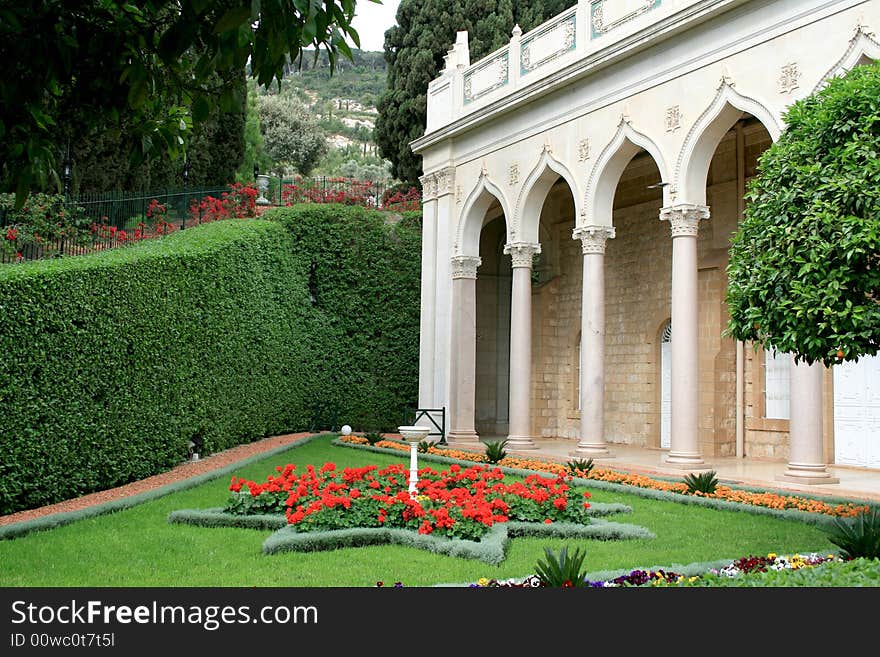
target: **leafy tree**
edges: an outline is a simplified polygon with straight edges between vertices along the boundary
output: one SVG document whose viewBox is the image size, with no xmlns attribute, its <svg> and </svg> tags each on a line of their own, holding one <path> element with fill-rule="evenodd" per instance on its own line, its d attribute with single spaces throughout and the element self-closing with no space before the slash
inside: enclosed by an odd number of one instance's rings
<svg viewBox="0 0 880 657">
<path fill-rule="evenodd" d="M 379 114 L 375 132 L 381 155 L 391 161 L 393 176 L 416 185 L 422 172 L 420 157 L 411 152 L 409 143 L 423 134 L 426 122 L 426 96 L 428 83 L 438 75 L 443 65 L 444 57 L 455 41 L 456 31 L 468 30 L 471 61 L 475 61 L 507 43 L 516 24 L 527 31 L 575 4 L 577 0 L 402 0 L 397 11 L 397 24 L 386 31 L 384 49 L 388 67 L 387 88 L 378 101 Z"/>
<path fill-rule="evenodd" d="M 260 128 L 263 138 L 265 151 L 275 165 L 291 166 L 304 175 L 309 174 L 327 149 L 326 137 L 312 116 L 301 103 L 288 96 L 271 95 L 259 97 L 259 108 Z"/>
<path fill-rule="evenodd" d="M 729 333 L 739 340 L 752 340 L 795 355 L 797 361 L 833 363 L 876 354 L 880 345 L 880 63 L 858 67 L 811 96 L 792 104 L 785 116 L 787 127 L 780 138 L 760 157 L 758 174 L 748 188 L 745 217 L 733 239 L 728 268 L 729 283 L 726 298 L 730 314 Z"/>
<path fill-rule="evenodd" d="M 131 131 L 135 160 L 164 151 L 174 157 L 185 148 L 193 123 L 201 123 L 209 116 L 215 92 L 211 82 L 214 74 L 231 75 L 247 64 L 251 75 L 262 87 L 282 78 L 288 62 L 297 59 L 306 45 L 325 50 L 332 70 L 340 52 L 351 57 L 346 37 L 359 46 L 359 37 L 351 25 L 356 0 L 327 0 L 323 3 L 288 0 L 265 2 L 234 0 L 146 0 L 135 4 L 124 0 L 36 0 L 26 3 L 4 3 L 0 10 L 0 58 L 5 64 L 0 86 L 0 171 L 3 187 L 16 190 L 20 205 L 31 188 L 59 181 L 57 144 L 59 133 L 70 132 L 70 125 L 105 126 L 115 124 Z M 220 90 L 221 106 L 230 111 L 241 101 L 232 87 Z"/>
</svg>

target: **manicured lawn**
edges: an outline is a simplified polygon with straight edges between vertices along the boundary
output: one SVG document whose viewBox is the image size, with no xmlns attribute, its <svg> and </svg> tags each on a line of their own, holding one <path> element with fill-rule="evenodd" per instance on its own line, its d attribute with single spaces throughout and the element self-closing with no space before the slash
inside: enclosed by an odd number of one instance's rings
<svg viewBox="0 0 880 657">
<path fill-rule="evenodd" d="M 800 522 L 738 512 L 722 511 L 600 490 L 592 490 L 592 502 L 618 502 L 632 506 L 633 513 L 608 517 L 613 521 L 641 525 L 656 534 L 655 539 L 606 542 L 564 539 L 518 538 L 511 540 L 505 562 L 498 566 L 396 546 L 376 546 L 309 553 L 261 554 L 261 544 L 271 531 L 186 526 L 167 523 L 168 512 L 179 509 L 223 506 L 231 474 L 219 479 L 125 510 L 0 542 L 0 586 L 60 586 L 81 587 L 186 586 L 361 587 L 402 582 L 407 586 L 470 582 L 482 577 L 502 579 L 533 574 L 536 561 L 544 556 L 544 547 L 581 546 L 588 554 L 584 567 L 591 572 L 626 568 L 668 566 L 756 555 L 836 551 L 820 528 Z M 299 467 L 331 461 L 340 467 L 409 462 L 405 458 L 330 445 L 330 435 L 236 470 L 235 475 L 261 482 L 278 464 L 295 463 Z M 447 467 L 433 462 L 435 470 Z"/>
</svg>

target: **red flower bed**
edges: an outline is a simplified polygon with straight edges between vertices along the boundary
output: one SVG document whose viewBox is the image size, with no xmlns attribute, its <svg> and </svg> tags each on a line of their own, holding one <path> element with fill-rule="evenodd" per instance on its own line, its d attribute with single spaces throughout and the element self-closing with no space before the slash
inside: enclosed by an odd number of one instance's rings
<svg viewBox="0 0 880 657">
<path fill-rule="evenodd" d="M 354 527 L 394 527 L 414 529 L 423 534 L 436 533 L 445 537 L 478 540 L 495 524 L 512 520 L 535 522 L 565 521 L 588 524 L 589 493 L 576 491 L 567 484 L 571 477 L 531 475 L 521 482 L 506 483 L 500 468 L 477 465 L 467 468 L 455 465 L 439 473 L 428 467 L 420 469 L 416 496 L 408 492 L 408 471 L 401 463 L 381 468 L 375 465 L 338 471 L 334 463 L 325 463 L 319 470 L 309 465 L 305 473 L 298 475 L 294 464 L 276 468 L 279 476 L 269 476 L 263 484 L 233 477 L 229 488 L 232 494 L 225 508 L 227 512 L 239 514 L 285 513 L 289 523 L 301 531 L 327 530 Z"/>
</svg>

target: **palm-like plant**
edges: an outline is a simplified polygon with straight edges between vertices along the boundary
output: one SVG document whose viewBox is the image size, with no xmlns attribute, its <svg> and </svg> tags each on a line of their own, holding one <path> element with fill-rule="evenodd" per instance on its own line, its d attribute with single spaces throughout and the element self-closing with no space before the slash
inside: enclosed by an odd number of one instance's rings
<svg viewBox="0 0 880 657">
<path fill-rule="evenodd" d="M 687 487 L 688 494 L 694 494 L 698 492 L 709 495 L 714 494 L 719 483 L 715 471 L 709 471 L 698 473 L 691 473 L 685 476 L 684 482 Z"/>
<path fill-rule="evenodd" d="M 840 548 L 841 556 L 847 559 L 865 558 L 870 559 L 880 559 L 880 508 L 874 507 L 863 513 L 854 518 L 836 518 L 833 525 L 828 531 L 828 537 L 829 541 Z"/>
<path fill-rule="evenodd" d="M 368 431 L 364 433 L 364 437 L 370 445 L 374 445 L 383 439 L 383 434 L 379 431 Z"/>
<path fill-rule="evenodd" d="M 507 454 L 505 448 L 508 442 L 506 439 L 501 441 L 490 442 L 486 444 L 485 453 L 488 462 L 495 464 L 501 461 Z"/>
<path fill-rule="evenodd" d="M 551 587 L 568 587 L 581 588 L 586 586 L 584 573 L 581 568 L 586 556 L 578 547 L 573 554 L 569 556 L 567 547 L 563 547 L 557 556 L 550 548 L 544 547 L 546 559 L 538 561 L 535 567 L 537 576 L 544 586 Z"/>
<path fill-rule="evenodd" d="M 574 459 L 567 462 L 566 465 L 569 473 L 573 476 L 588 476 L 594 466 L 592 458 L 586 460 L 582 459 Z"/>
</svg>

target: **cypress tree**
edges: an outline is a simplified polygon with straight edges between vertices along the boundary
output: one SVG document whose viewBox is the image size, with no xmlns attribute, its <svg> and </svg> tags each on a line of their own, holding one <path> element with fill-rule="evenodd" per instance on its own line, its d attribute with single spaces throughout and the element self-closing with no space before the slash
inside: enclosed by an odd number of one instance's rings
<svg viewBox="0 0 880 657">
<path fill-rule="evenodd" d="M 421 158 L 410 151 L 409 143 L 423 135 L 426 121 L 427 91 L 428 83 L 437 76 L 442 68 L 444 57 L 455 41 L 456 31 L 468 30 L 471 61 L 475 61 L 508 43 L 514 25 L 519 24 L 523 31 L 528 31 L 574 4 L 577 0 L 540 0 L 528 2 L 524 0 L 402 0 L 397 11 L 397 24 L 385 32 L 384 52 L 388 67 L 387 88 L 379 100 L 375 133 L 380 155 L 392 162 L 392 173 L 395 178 L 416 185 L 422 172 Z"/>
</svg>

